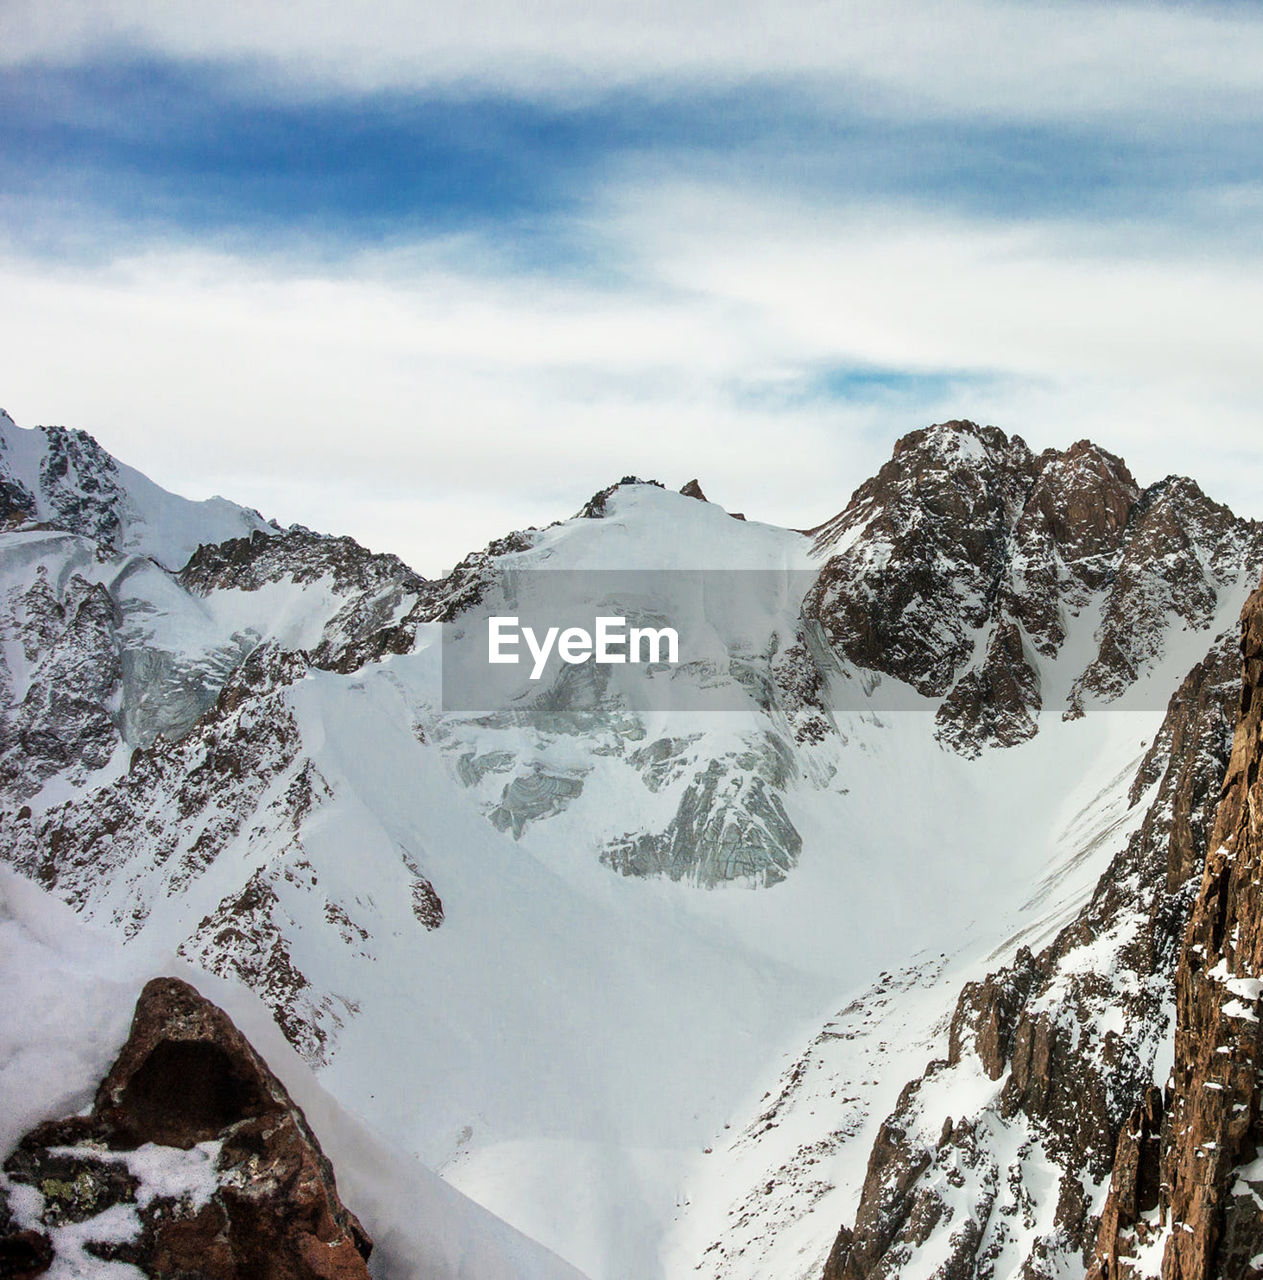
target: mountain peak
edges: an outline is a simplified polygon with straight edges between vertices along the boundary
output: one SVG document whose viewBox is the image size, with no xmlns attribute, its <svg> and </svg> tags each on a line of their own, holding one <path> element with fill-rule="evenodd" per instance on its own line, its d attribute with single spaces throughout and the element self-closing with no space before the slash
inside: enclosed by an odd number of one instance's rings
<svg viewBox="0 0 1263 1280">
<path fill-rule="evenodd" d="M 905 454 L 920 453 L 941 458 L 946 461 L 976 462 L 988 455 L 1006 454 L 1014 451 L 1029 454 L 1024 441 L 1018 435 L 1011 438 L 998 428 L 991 426 L 983 426 L 969 420 L 951 420 L 907 433 L 896 442 L 891 461 Z"/>
<path fill-rule="evenodd" d="M 215 543 L 254 532 L 275 533 L 279 529 L 255 511 L 217 497 L 201 501 L 179 497 L 117 460 L 86 431 L 58 426 L 20 428 L 6 412 L 0 415 L 0 527 L 10 529 L 41 526 L 88 538 L 108 550 L 147 556 L 171 571 L 180 568 L 201 544 Z"/>
<path fill-rule="evenodd" d="M 660 489 L 666 488 L 659 480 L 643 479 L 634 475 L 626 475 L 619 481 L 597 492 L 584 505 L 577 514 L 576 518 L 598 519 L 604 517 L 608 500 L 619 488 L 630 486 L 651 486 Z"/>
<path fill-rule="evenodd" d="M 938 711 L 941 740 L 972 755 L 984 745 L 1010 745 L 1034 734 L 1042 701 L 1039 661 L 1056 661 L 1072 625 L 1096 592 L 1109 591 L 1101 629 L 1091 642 L 1100 653 L 1073 684 L 1067 714 L 1081 714 L 1084 697 L 1117 698 L 1160 653 L 1171 615 L 1194 627 L 1208 626 L 1251 538 L 1251 527 L 1209 500 L 1193 482 L 1175 477 L 1142 492 L 1123 460 L 1085 439 L 1035 456 L 1021 438 L 970 422 L 952 421 L 909 433 L 897 443 L 892 457 L 837 516 L 814 531 L 813 552 L 825 562 L 806 608 L 820 621 L 835 650 L 862 667 L 892 675 L 929 697 L 945 697 Z"/>
</svg>

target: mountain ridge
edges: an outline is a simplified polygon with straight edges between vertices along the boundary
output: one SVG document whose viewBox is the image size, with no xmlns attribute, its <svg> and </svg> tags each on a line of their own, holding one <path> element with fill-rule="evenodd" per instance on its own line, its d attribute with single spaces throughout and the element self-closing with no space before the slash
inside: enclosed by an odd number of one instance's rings
<svg viewBox="0 0 1263 1280">
<path fill-rule="evenodd" d="M 883 1275 L 937 1257 L 1042 1276 L 1091 1252 L 1119 1137 L 1153 1080 L 1174 1004 L 1164 998 L 1231 729 L 1233 627 L 1263 568 L 1263 532 L 1177 477 L 1140 490 L 1122 460 L 1087 442 L 1034 454 L 1019 437 L 958 421 L 910 433 L 837 515 L 805 533 L 735 519 L 714 504 L 629 477 L 595 494 L 572 519 L 506 535 L 434 581 L 348 540 L 264 524 L 197 546 L 174 568 L 133 550 L 124 521 L 66 504 L 60 530 L 23 512 L 4 537 L 0 835 L 6 861 L 133 946 L 161 946 L 263 997 L 281 1031 L 326 1081 L 458 1186 L 595 1278 L 818 1276 L 834 1243 L 833 1275 Z M 476 627 L 538 574 L 649 571 L 661 617 L 688 604 L 679 570 L 750 574 L 740 625 L 717 602 L 708 618 L 719 647 L 672 676 L 683 692 L 726 691 L 726 715 L 639 706 L 610 675 L 552 678 L 508 715 L 451 711 L 441 693 L 443 627 Z M 1107 1080 L 1058 1030 L 1061 1013 L 1098 1044 L 1118 1019 L 1127 1068 Z M 1049 1139 L 1068 1098 L 1088 1097 L 1081 1138 Z M 1138 922 L 1077 971 L 1111 911 Z M 590 1188 L 585 1210 L 560 1222 L 547 1206 L 575 1184 Z M 978 1190 L 972 1208 L 933 1189 L 951 1170 Z M 379 1052 L 388 1027 L 411 1062 L 406 1079 Z M 997 1236 L 1004 1194 L 1033 1225 Z M 1011 1185 L 1009 1147 L 1031 1142 Z"/>
</svg>

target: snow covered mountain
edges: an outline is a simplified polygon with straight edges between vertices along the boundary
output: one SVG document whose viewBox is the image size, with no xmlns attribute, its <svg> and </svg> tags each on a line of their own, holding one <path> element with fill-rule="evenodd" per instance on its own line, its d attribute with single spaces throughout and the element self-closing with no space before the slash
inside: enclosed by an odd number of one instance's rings
<svg viewBox="0 0 1263 1280">
<path fill-rule="evenodd" d="M 6 412 L 0 409 L 0 528 L 40 526 L 75 534 L 103 548 L 148 557 L 169 570 L 179 569 L 200 544 L 220 542 L 257 531 L 273 533 L 277 526 L 266 523 L 258 513 L 218 497 L 197 503 L 174 495 L 111 456 L 86 432 L 58 427 L 20 430 Z"/>
<path fill-rule="evenodd" d="M 346 539 L 275 527 L 229 503 L 193 504 L 163 493 L 79 433 L 24 430 L 0 418 L 4 533 L 0 537 L 0 857 L 141 957 L 175 953 L 226 990 L 249 987 L 327 1092 L 457 1188 L 594 1279 L 1082 1274 L 1095 1250 L 1120 1136 L 1170 1068 L 1180 944 L 1197 892 L 1238 706 L 1237 617 L 1263 571 L 1263 533 L 1177 477 L 1140 489 L 1121 460 L 1088 443 L 1038 454 L 997 430 L 958 421 L 911 433 L 838 515 L 804 534 L 735 518 L 700 496 L 626 478 L 556 525 L 509 534 L 433 582 Z M 453 638 L 575 579 L 600 585 L 600 606 L 631 618 L 690 619 L 707 644 L 642 697 L 621 671 L 560 664 L 494 705 L 452 697 Z"/>
</svg>

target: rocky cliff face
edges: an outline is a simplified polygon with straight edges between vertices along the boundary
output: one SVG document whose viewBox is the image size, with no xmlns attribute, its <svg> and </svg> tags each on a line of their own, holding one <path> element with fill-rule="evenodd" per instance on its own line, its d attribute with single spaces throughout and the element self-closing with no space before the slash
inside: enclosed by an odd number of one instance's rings
<svg viewBox="0 0 1263 1280">
<path fill-rule="evenodd" d="M 128 1040 L 99 1088 L 91 1114 L 46 1122 L 25 1136 L 3 1165 L 11 1186 L 10 1203 L 0 1208 L 0 1260 L 8 1263 L 4 1275 L 36 1277 L 54 1266 L 77 1275 L 122 1262 L 154 1277 L 198 1276 L 208 1280 L 367 1280 L 372 1243 L 337 1193 L 334 1172 L 300 1109 L 228 1017 L 186 983 L 170 978 L 152 980 L 140 995 Z"/>
<path fill-rule="evenodd" d="M 1244 672 L 1239 724 L 1199 894 L 1182 953 L 1177 981 L 1177 1018 L 1170 1121 L 1164 1136 L 1163 1180 L 1169 1187 L 1170 1236 L 1165 1249 L 1162 1274 L 1169 1280 L 1192 1280 L 1259 1270 L 1263 1244 L 1263 1215 L 1259 1207 L 1263 1176 L 1255 1163 L 1262 1130 L 1258 1073 L 1263 1064 L 1263 1042 L 1259 1034 L 1263 965 L 1263 914 L 1258 887 L 1263 875 L 1263 831 L 1258 813 L 1260 764 L 1263 760 L 1263 598 L 1260 594 L 1246 608 L 1242 641 Z"/>
<path fill-rule="evenodd" d="M 50 778 L 60 774 L 73 785 L 81 785 L 94 773 L 107 765 L 121 741 L 113 710 L 121 702 L 124 672 L 115 603 L 101 584 L 73 571 L 58 583 L 45 564 L 39 564 L 32 575 L 10 586 L 0 603 L 0 785 L 8 796 L 26 801 Z"/>
<path fill-rule="evenodd" d="M 1241 642 L 1243 665 L 1236 733 L 1198 893 L 1184 940 L 1176 980 L 1174 1062 L 1164 1096 L 1156 1094 L 1120 1137 L 1091 1274 L 1104 1280 L 1159 1274 L 1166 1280 L 1199 1280 L 1263 1274 L 1263 1213 L 1261 1205 L 1259 1072 L 1263 1065 L 1263 1042 L 1259 1035 L 1263 964 L 1263 919 L 1257 887 L 1263 872 L 1263 846 L 1257 813 L 1259 764 L 1263 759 L 1263 594 L 1254 595 L 1244 611 Z"/>
</svg>

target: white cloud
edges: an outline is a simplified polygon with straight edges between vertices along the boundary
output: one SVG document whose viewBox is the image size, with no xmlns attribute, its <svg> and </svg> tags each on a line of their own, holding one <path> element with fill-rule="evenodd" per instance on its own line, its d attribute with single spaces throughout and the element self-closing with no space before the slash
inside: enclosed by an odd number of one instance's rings
<svg viewBox="0 0 1263 1280">
<path fill-rule="evenodd" d="M 885 110 L 925 110 L 1025 119 L 1082 121 L 1117 113 L 1137 121 L 1182 118 L 1208 111 L 1253 119 L 1263 70 L 1263 21 L 1252 6 L 1109 4 L 996 0 L 715 0 L 470 0 L 444 4 L 378 0 L 372 5 L 262 0 L 233 4 L 218 0 L 7 0 L 2 61 L 63 60 L 114 50 L 142 50 L 186 58 L 260 59 L 275 66 L 297 92 L 334 85 L 353 90 L 397 87 L 507 91 L 547 97 L 587 95 L 622 85 L 653 88 L 740 83 L 754 77 L 787 78 L 845 90 Z"/>
<path fill-rule="evenodd" d="M 1263 290 L 1260 255 L 1221 264 L 1192 244 L 1184 256 L 1091 247 L 1064 224 L 980 225 L 875 207 L 839 212 L 728 187 L 658 184 L 608 191 L 600 235 L 637 282 L 633 289 L 486 270 L 479 245 L 467 239 L 361 255 L 337 267 L 174 250 L 144 254 L 99 269 L 57 268 L 11 255 L 0 261 L 0 346 L 7 354 L 0 400 L 24 425 L 55 420 L 93 430 L 115 453 L 172 487 L 198 496 L 216 490 L 286 519 L 356 536 L 433 574 L 496 534 L 569 514 L 594 490 L 631 471 L 678 484 L 696 473 L 717 501 L 784 524 L 809 525 L 831 515 L 886 456 L 896 434 L 945 417 L 972 416 L 1024 435 L 1035 448 L 1089 436 L 1127 456 L 1143 481 L 1182 471 L 1249 514 L 1259 513 L 1263 458 L 1257 444 L 1257 406 L 1263 399 L 1253 322 Z M 809 393 L 821 369 L 860 364 L 952 377 L 833 401 Z"/>
</svg>

